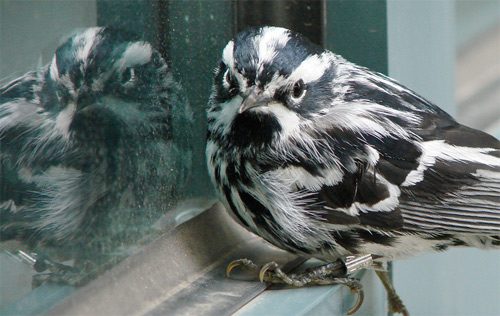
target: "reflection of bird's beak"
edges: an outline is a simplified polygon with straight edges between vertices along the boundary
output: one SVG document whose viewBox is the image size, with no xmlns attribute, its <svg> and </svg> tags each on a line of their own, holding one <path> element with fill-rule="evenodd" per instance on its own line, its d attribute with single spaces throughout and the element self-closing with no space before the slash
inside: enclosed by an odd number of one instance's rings
<svg viewBox="0 0 500 316">
<path fill-rule="evenodd" d="M 79 89 L 79 91 L 78 96 L 76 101 L 78 110 L 79 109 L 83 109 L 92 104 L 96 102 L 96 98 L 88 87 L 85 86 Z"/>
<path fill-rule="evenodd" d="M 260 106 L 267 106 L 271 99 L 268 95 L 264 94 L 263 93 L 256 90 L 256 88 L 252 88 L 249 93 L 244 99 L 239 109 L 240 114 L 252 108 L 254 108 Z"/>
</svg>

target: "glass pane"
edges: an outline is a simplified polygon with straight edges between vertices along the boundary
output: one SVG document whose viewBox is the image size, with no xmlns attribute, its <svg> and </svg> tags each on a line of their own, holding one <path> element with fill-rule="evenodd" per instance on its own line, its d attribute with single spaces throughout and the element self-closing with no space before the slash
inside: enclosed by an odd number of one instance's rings
<svg viewBox="0 0 500 316">
<path fill-rule="evenodd" d="M 231 36 L 232 26 L 231 2 L 225 1 L 110 1 L 92 0 L 78 1 L 0 1 L 0 238 L 0 311 L 13 311 L 12 306 L 34 288 L 38 299 L 44 300 L 51 293 L 61 297 L 70 293 L 71 287 L 53 289 L 49 284 L 57 283 L 73 286 L 85 284 L 159 235 L 199 213 L 214 201 L 214 194 L 206 173 L 204 150 L 206 129 L 205 104 L 210 92 L 212 72 L 223 46 Z"/>
</svg>

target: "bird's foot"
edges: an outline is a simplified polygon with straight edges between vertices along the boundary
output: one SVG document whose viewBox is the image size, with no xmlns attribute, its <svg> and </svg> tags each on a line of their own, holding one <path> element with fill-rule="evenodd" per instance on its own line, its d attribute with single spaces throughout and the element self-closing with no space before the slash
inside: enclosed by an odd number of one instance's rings
<svg viewBox="0 0 500 316">
<path fill-rule="evenodd" d="M 82 286 L 119 262 L 124 258 L 116 255 L 110 256 L 99 256 L 95 255 L 91 258 L 82 256 L 77 258 L 73 257 L 69 258 L 74 262 L 71 265 L 61 261 L 54 259 L 42 252 L 34 253 L 36 252 L 28 253 L 18 249 L 17 255 L 22 261 L 32 266 L 36 273 L 33 275 L 32 286 L 37 287 L 45 283 L 56 283 L 74 286 Z"/>
<path fill-rule="evenodd" d="M 32 277 L 32 287 L 35 288 L 45 283 L 62 283 L 70 285 L 76 285 L 74 281 L 76 277 L 81 275 L 80 270 L 76 267 L 58 262 L 52 259 L 44 253 L 26 252 L 22 250 L 18 250 L 15 256 L 25 263 L 31 266 L 35 272 Z"/>
<path fill-rule="evenodd" d="M 57 283 L 75 286 L 82 283 L 82 281 L 85 277 L 85 273 L 81 270 L 75 267 L 61 263 L 55 261 L 46 256 L 41 255 L 37 255 L 36 259 L 34 262 L 33 267 L 37 273 L 33 277 L 32 283 L 34 288 L 44 283 Z"/>
<path fill-rule="evenodd" d="M 398 313 L 404 316 L 409 316 L 409 313 L 407 309 L 402 300 L 397 293 L 393 285 L 390 277 L 387 271 L 376 271 L 376 275 L 377 274 L 387 292 L 388 298 L 389 311 L 392 313 Z"/>
<path fill-rule="evenodd" d="M 233 268 L 240 267 L 250 270 L 255 271 L 259 270 L 259 281 L 274 284 L 286 284 L 295 287 L 301 287 L 311 285 L 319 285 L 340 284 L 348 287 L 353 293 L 357 295 L 357 299 L 355 305 L 349 309 L 348 314 L 352 315 L 360 308 L 364 299 L 364 295 L 361 283 L 356 279 L 349 277 L 349 274 L 360 269 L 359 262 L 356 262 L 357 267 L 355 269 L 352 264 L 350 266 L 348 261 L 344 262 L 340 260 L 320 266 L 307 269 L 299 273 L 292 273 L 288 274 L 283 271 L 276 262 L 270 262 L 265 264 L 260 268 L 249 259 L 240 259 L 231 262 L 226 269 L 226 275 L 229 277 Z"/>
</svg>

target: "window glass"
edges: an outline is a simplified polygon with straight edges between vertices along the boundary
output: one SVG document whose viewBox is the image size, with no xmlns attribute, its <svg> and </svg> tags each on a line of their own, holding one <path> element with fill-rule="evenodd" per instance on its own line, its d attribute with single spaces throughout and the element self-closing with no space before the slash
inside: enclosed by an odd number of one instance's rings
<svg viewBox="0 0 500 316">
<path fill-rule="evenodd" d="M 68 294 L 73 286 L 85 284 L 153 239 L 204 210 L 215 200 L 205 167 L 204 146 L 206 130 L 205 105 L 210 91 L 213 69 L 223 47 L 232 34 L 232 11 L 230 1 L 114 1 L 94 0 L 76 1 L 0 1 L 0 238 L 0 310 L 8 311 L 33 290 L 43 289 L 38 298 L 44 299 L 43 291 L 54 282 L 68 286 L 61 296 Z"/>
<path fill-rule="evenodd" d="M 387 31 L 388 24 L 387 1 L 307 1 L 107 0 L 0 0 L 0 314 L 41 314 L 58 300 L 69 295 L 79 286 L 86 284 L 128 256 L 136 254 L 152 241 L 203 211 L 216 200 L 205 166 L 206 104 L 211 88 L 213 72 L 224 46 L 234 33 L 255 25 L 272 25 L 290 28 L 352 61 L 384 73 L 389 71 L 390 48 Z M 208 243 L 198 243 L 197 251 L 214 252 Z M 398 31 L 396 35 L 415 41 L 409 32 Z M 427 83 L 409 72 L 418 83 Z M 182 252 L 171 256 L 188 256 Z M 402 65 L 414 65 L 403 60 Z"/>
</svg>

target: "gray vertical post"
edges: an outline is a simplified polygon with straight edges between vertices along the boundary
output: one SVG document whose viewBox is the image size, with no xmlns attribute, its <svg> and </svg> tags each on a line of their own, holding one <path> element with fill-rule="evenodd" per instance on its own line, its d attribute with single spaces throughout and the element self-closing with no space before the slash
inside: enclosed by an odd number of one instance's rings
<svg viewBox="0 0 500 316">
<path fill-rule="evenodd" d="M 416 91 L 453 115 L 454 111 L 454 78 L 455 56 L 454 33 L 454 1 L 450 0 L 432 1 L 401 1 L 389 0 L 387 4 L 388 26 L 388 41 L 389 75 Z"/>
<path fill-rule="evenodd" d="M 388 0 L 387 7 L 388 35 L 389 75 L 416 91 L 453 115 L 455 111 L 454 90 L 455 66 L 455 43 L 454 30 L 455 2 L 451 0 L 431 1 L 402 1 Z M 454 249 L 440 254 L 426 254 L 406 260 L 397 261 L 393 264 L 394 284 L 412 315 L 500 315 L 500 287 L 499 258 L 498 252 L 491 252 L 474 249 Z"/>
</svg>

